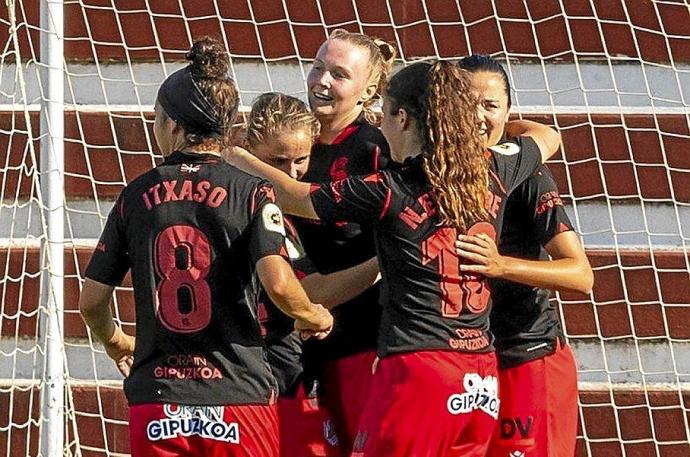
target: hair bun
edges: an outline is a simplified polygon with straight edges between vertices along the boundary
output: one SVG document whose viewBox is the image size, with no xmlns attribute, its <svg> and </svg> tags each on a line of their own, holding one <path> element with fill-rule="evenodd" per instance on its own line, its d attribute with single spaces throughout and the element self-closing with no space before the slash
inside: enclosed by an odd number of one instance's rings
<svg viewBox="0 0 690 457">
<path fill-rule="evenodd" d="M 378 47 L 385 63 L 391 65 L 397 54 L 396 48 L 388 42 L 382 39 L 377 38 L 373 40 L 375 45 Z"/>
<path fill-rule="evenodd" d="M 194 77 L 204 79 L 216 79 L 227 78 L 230 65 L 230 60 L 225 48 L 217 39 L 206 36 L 195 41 L 191 49 L 184 57 L 190 61 L 191 70 Z"/>
</svg>

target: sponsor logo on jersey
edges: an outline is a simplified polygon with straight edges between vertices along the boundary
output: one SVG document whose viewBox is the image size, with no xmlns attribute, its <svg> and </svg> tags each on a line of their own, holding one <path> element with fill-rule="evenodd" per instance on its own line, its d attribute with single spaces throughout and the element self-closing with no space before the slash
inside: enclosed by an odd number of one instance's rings
<svg viewBox="0 0 690 457">
<path fill-rule="evenodd" d="M 514 155 L 519 153 L 521 149 L 519 145 L 515 143 L 510 142 L 506 142 L 501 144 L 490 146 L 489 149 L 493 151 L 502 155 L 508 155 L 506 156 Z"/>
<path fill-rule="evenodd" d="M 501 434 L 500 432 L 501 439 L 507 440 L 514 438 L 518 434 L 521 439 L 528 439 L 534 420 L 533 416 L 528 416 L 527 418 L 515 417 L 512 418 L 508 417 L 501 418 L 500 422 L 500 426 Z"/>
<path fill-rule="evenodd" d="M 498 414 L 500 402 L 498 398 L 497 379 L 493 376 L 487 376 L 483 378 L 478 373 L 467 373 L 464 378 L 463 383 L 464 393 L 450 395 L 447 401 L 447 408 L 450 413 L 454 415 L 462 414 L 471 412 L 475 410 L 480 410 L 488 414 L 495 419 L 498 419 Z"/>
<path fill-rule="evenodd" d="M 352 456 L 354 457 L 356 453 L 361 454 L 363 451 L 365 446 L 368 439 L 368 431 L 363 431 L 358 431 L 354 441 L 353 446 Z"/>
<path fill-rule="evenodd" d="M 536 211 L 537 214 L 542 214 L 546 211 L 557 206 L 564 206 L 563 202 L 557 190 L 544 193 L 540 196 L 539 200 L 539 204 Z"/>
<path fill-rule="evenodd" d="M 236 422 L 226 423 L 223 419 L 224 406 L 189 406 L 165 404 L 163 408 L 166 418 L 150 421 L 147 426 L 147 435 L 150 441 L 156 441 L 184 436 L 184 437 L 195 436 L 236 444 L 240 444 L 240 436 L 239 427 Z"/>
<path fill-rule="evenodd" d="M 282 234 L 284 237 L 286 234 L 284 224 L 283 216 L 281 210 L 276 204 L 272 203 L 268 203 L 263 207 L 262 212 L 262 219 L 265 229 L 274 232 Z"/>
<path fill-rule="evenodd" d="M 222 374 L 217 368 L 207 361 L 206 357 L 200 355 L 182 354 L 177 355 L 171 355 L 167 357 L 166 364 L 155 366 L 153 370 L 153 376 L 158 379 L 198 380 L 222 379 Z"/>
<path fill-rule="evenodd" d="M 339 447 L 339 441 L 332 419 L 326 419 L 323 423 L 323 436 L 325 440 L 330 446 L 335 447 Z"/>
</svg>

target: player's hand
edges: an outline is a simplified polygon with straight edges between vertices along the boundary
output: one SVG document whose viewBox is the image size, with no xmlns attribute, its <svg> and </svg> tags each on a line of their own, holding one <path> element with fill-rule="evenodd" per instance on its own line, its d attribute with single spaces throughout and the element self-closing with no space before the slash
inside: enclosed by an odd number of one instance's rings
<svg viewBox="0 0 690 457">
<path fill-rule="evenodd" d="M 240 146 L 232 146 L 223 150 L 222 155 L 224 160 L 232 165 L 237 166 L 241 165 L 243 160 L 247 158 L 252 156 L 247 150 Z"/>
<path fill-rule="evenodd" d="M 455 243 L 457 254 L 472 263 L 460 263 L 460 269 L 461 273 L 471 273 L 480 274 L 490 278 L 500 278 L 504 275 L 506 270 L 504 257 L 499 254 L 495 241 L 488 235 L 484 233 L 479 233 L 475 235 L 459 235 Z"/>
<path fill-rule="evenodd" d="M 133 362 L 133 357 L 136 338 L 126 334 L 118 327 L 111 340 L 104 345 L 107 355 L 115 362 L 118 369 L 125 378 L 129 376 Z"/>
<path fill-rule="evenodd" d="M 299 332 L 301 338 L 305 340 L 309 338 L 324 339 L 329 335 L 333 327 L 333 317 L 329 311 L 321 305 L 315 304 L 314 307 L 315 312 L 314 317 L 308 321 L 304 320 L 299 320 L 295 321 L 295 330 Z"/>
</svg>

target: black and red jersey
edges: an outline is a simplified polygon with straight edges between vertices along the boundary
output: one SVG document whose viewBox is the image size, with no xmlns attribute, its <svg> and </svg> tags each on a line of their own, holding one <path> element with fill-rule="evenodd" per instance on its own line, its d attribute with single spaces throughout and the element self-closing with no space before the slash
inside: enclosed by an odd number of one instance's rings
<svg viewBox="0 0 690 457">
<path fill-rule="evenodd" d="M 486 352 L 492 350 L 492 339 L 489 329 L 489 290 L 484 277 L 460 272 L 461 261 L 455 252 L 456 229 L 441 225 L 430 185 L 422 168 L 420 156 L 401 168 L 324 184 L 313 184 L 311 196 L 314 208 L 323 221 L 349 220 L 374 224 L 378 256 L 382 275 L 381 300 L 383 311 L 378 343 L 378 355 L 382 357 L 395 353 L 423 350 L 452 350 L 464 352 Z M 482 232 L 494 236 L 501 223 L 505 200 L 510 191 L 532 174 L 542 160 L 538 148 L 521 148 L 526 141 L 518 139 L 509 146 L 504 146 L 490 153 L 490 193 L 487 197 L 487 206 L 490 222 L 479 222 L 469 229 L 468 234 Z"/>
<path fill-rule="evenodd" d="M 387 143 L 380 130 L 361 118 L 348 127 L 330 144 L 314 144 L 308 171 L 302 180 L 316 183 L 336 181 L 352 176 L 374 173 L 384 168 L 389 163 L 389 151 Z M 318 271 L 324 275 L 349 268 L 368 260 L 376 255 L 373 226 L 368 220 L 358 223 L 343 220 L 313 221 L 295 218 L 295 222 L 307 253 Z M 337 323 L 329 337 L 322 341 L 308 341 L 305 347 L 310 360 L 325 360 L 343 357 L 375 348 L 380 317 L 379 296 L 379 287 L 375 285 L 352 300 L 333 309 L 334 319 Z"/>
<path fill-rule="evenodd" d="M 277 381 L 279 394 L 284 397 L 294 397 L 297 392 L 303 373 L 302 348 L 302 341 L 294 330 L 294 319 L 286 315 L 270 300 L 266 293 L 262 291 L 259 303 L 259 314 L 262 327 L 262 332 L 266 342 L 268 362 Z M 297 278 L 301 279 L 316 271 L 306 253 L 296 230 L 290 219 L 286 216 L 285 220 L 286 236 L 286 249 Z"/>
<path fill-rule="evenodd" d="M 556 339 L 564 337 L 556 305 L 550 299 L 550 291 L 504 280 L 492 280 L 491 285 L 494 304 L 491 315 L 491 330 L 495 337 L 495 343 L 501 368 L 509 368 L 553 353 L 557 346 Z M 547 168 L 542 166 L 510 195 L 506 209 L 499 251 L 502 255 L 535 260 L 549 258 L 543 248 L 556 234 L 572 230 L 572 225 L 567 215 L 555 181 Z"/>
<path fill-rule="evenodd" d="M 266 404 L 274 394 L 275 381 L 267 364 L 257 314 L 256 300 L 259 290 L 254 267 L 258 260 L 267 255 L 285 255 L 284 226 L 280 210 L 274 202 L 273 188 L 268 182 L 244 173 L 213 155 L 175 152 L 157 167 L 137 178 L 123 190 L 110 214 L 101 238 L 86 271 L 86 277 L 105 284 L 118 286 L 131 268 L 137 318 L 134 363 L 130 376 L 125 380 L 124 389 L 130 404 L 165 402 L 197 405 Z"/>
</svg>

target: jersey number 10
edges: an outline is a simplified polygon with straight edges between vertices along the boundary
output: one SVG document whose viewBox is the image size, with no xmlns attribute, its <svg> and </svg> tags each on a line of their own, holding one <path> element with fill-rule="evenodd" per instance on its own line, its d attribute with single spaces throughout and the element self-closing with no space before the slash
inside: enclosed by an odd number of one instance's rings
<svg viewBox="0 0 690 457">
<path fill-rule="evenodd" d="M 176 333 L 190 333 L 202 330 L 210 323 L 212 307 L 211 291 L 206 278 L 209 272 L 211 263 L 211 246 L 205 234 L 197 227 L 186 225 L 175 225 L 167 228 L 157 235 L 154 250 L 154 264 L 160 280 L 156 292 L 157 309 L 156 313 L 163 326 Z M 187 300 L 181 300 L 185 295 Z"/>
<path fill-rule="evenodd" d="M 490 298 L 490 291 L 483 276 L 474 274 L 461 274 L 460 269 L 460 260 L 455 251 L 454 243 L 457 237 L 457 229 L 448 227 L 443 227 L 435 232 L 422 243 L 423 264 L 427 264 L 436 258 L 438 262 L 438 272 L 441 277 L 440 286 L 442 293 L 441 302 L 441 313 L 444 318 L 458 318 L 464 308 L 475 314 L 482 312 L 486 309 Z M 490 223 L 477 223 L 467 231 L 468 236 L 482 232 L 490 235 L 495 239 L 495 230 Z"/>
</svg>

